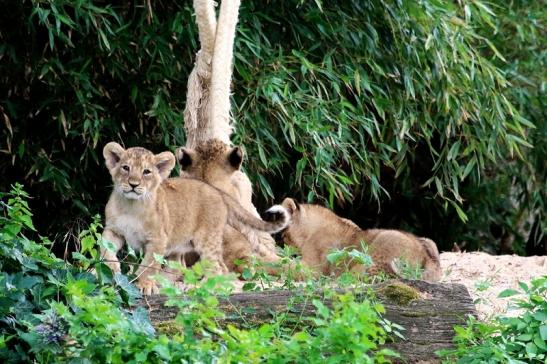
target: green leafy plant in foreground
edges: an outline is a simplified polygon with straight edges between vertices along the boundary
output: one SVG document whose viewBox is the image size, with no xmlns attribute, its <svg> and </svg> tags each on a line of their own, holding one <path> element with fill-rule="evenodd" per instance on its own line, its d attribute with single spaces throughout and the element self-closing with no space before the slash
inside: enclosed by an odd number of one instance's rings
<svg viewBox="0 0 547 364">
<path fill-rule="evenodd" d="M 500 293 L 500 297 L 510 297 L 521 292 L 525 297 L 512 300 L 514 308 L 521 309 L 522 313 L 515 317 L 503 316 L 496 318 L 491 323 L 481 322 L 472 317 L 469 318 L 466 327 L 455 326 L 456 335 L 455 339 L 456 349 L 442 351 L 441 355 L 450 363 L 456 362 L 460 364 L 471 363 L 545 363 L 547 356 L 547 275 L 532 281 L 528 284 L 519 282 L 520 291 L 509 289 Z"/>
<path fill-rule="evenodd" d="M 424 269 L 418 263 L 414 264 L 403 258 L 398 258 L 394 260 L 394 264 L 398 272 L 401 277 L 406 279 L 423 280 L 423 275 Z"/>
<path fill-rule="evenodd" d="M 24 233 L 35 232 L 26 200 L 28 196 L 23 190 L 21 185 L 14 185 L 10 194 L 2 194 L 0 222 L 0 359 L 7 362 L 26 362 L 30 361 L 47 362 L 60 361 L 64 357 L 58 353 L 69 351 L 76 351 L 81 342 L 74 342 L 73 336 L 83 340 L 88 340 L 87 336 L 73 333 L 74 328 L 86 329 L 90 322 L 100 322 L 107 327 L 118 318 L 128 325 L 144 329 L 142 314 L 137 311 L 131 312 L 127 309 L 139 296 L 138 291 L 128 282 L 127 277 L 120 275 L 113 276 L 109 270 L 103 270 L 108 274 L 96 276 L 79 267 L 57 258 L 45 247 L 51 243 L 43 237 L 41 245 L 29 239 Z M 83 318 L 75 323 L 68 312 Z M 96 270 L 100 267 L 101 263 L 93 265 Z M 105 334 L 97 330 L 96 335 Z"/>
<path fill-rule="evenodd" d="M 365 242 L 361 241 L 359 250 L 353 248 L 335 249 L 330 252 L 326 257 L 328 262 L 333 265 L 337 266 L 341 266 L 344 270 L 348 270 L 352 264 L 358 264 L 367 267 L 371 266 L 373 263 L 371 258 L 368 252 L 368 247 Z"/>
<path fill-rule="evenodd" d="M 332 289 L 325 292 L 332 302 L 332 307 L 328 307 L 315 297 L 317 285 L 309 283 L 300 298 L 315 306 L 317 314 L 313 317 L 298 317 L 299 327 L 288 319 L 291 312 L 291 305 L 269 323 L 258 325 L 247 324 L 240 327 L 222 324 L 224 314 L 219 307 L 219 299 L 230 293 L 226 276 L 203 278 L 201 264 L 183 270 L 185 281 L 190 287 L 181 299 L 182 292 L 166 280 L 163 292 L 169 299 L 168 303 L 181 309 L 174 322 L 176 329 L 168 335 L 157 331 L 151 325 L 147 311 L 135 305 L 140 295 L 125 275 L 113 274 L 98 256 L 99 235 L 96 222 L 80 234 L 80 252 L 74 255 L 74 265 L 57 258 L 47 249 L 48 239 L 42 239 L 42 245 L 31 240 L 24 233 L 34 232 L 31 216 L 26 200 L 28 196 L 19 185 L 15 185 L 10 193 L 2 195 L 0 217 L 0 361 L 11 363 L 33 362 L 44 363 L 159 363 L 174 362 L 311 363 L 324 362 L 381 363 L 386 362 L 397 354 L 381 346 L 389 340 L 389 335 L 403 329 L 382 318 L 383 307 L 364 291 L 364 301 L 355 294 L 338 294 Z"/>
</svg>

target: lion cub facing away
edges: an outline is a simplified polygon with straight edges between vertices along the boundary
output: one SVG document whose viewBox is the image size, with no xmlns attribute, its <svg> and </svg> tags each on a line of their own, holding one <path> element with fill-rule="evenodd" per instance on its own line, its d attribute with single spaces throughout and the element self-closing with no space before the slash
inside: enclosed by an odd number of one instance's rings
<svg viewBox="0 0 547 364">
<path fill-rule="evenodd" d="M 184 175 L 199 179 L 221 190 L 234 198 L 248 211 L 256 217 L 261 218 L 252 202 L 252 185 L 247 176 L 240 170 L 244 157 L 244 151 L 239 147 L 232 147 L 217 139 L 210 139 L 198 143 L 194 149 L 183 147 L 177 149 L 176 155 Z M 245 256 L 257 255 L 260 261 L 273 263 L 280 260 L 276 253 L 275 240 L 268 234 L 245 227 L 236 231 L 229 227 L 225 237 L 225 245 L 250 245 Z"/>
<path fill-rule="evenodd" d="M 115 244 L 116 253 L 126 241 L 133 249 L 144 249 L 145 255 L 137 274 L 139 278 L 137 286 L 146 294 L 158 293 L 158 288 L 149 276 L 155 274 L 160 266 L 154 258 L 154 253 L 165 257 L 193 251 L 211 262 L 214 272 L 220 274 L 227 273 L 227 269 L 223 262 L 222 237 L 226 225 L 238 227 L 247 225 L 261 231 L 276 232 L 287 226 L 289 216 L 285 208 L 278 205 L 272 207 L 269 211 L 278 217 L 274 222 L 265 222 L 253 216 L 240 206 L 234 199 L 215 188 L 201 181 L 185 178 L 167 178 L 175 164 L 175 156 L 170 152 L 165 152 L 155 155 L 146 149 L 138 147 L 125 149 L 115 142 L 110 142 L 104 147 L 103 154 L 114 184 L 114 189 L 105 208 L 106 221 L 103 238 Z M 114 271 L 120 271 L 120 266 L 115 253 L 107 250 L 101 253 Z"/>
<path fill-rule="evenodd" d="M 306 204 L 299 204 L 287 197 L 282 204 L 291 214 L 291 221 L 288 227 L 283 233 L 284 242 L 301 250 L 303 263 L 324 274 L 338 273 L 336 269 L 328 263 L 327 256 L 332 249 L 352 248 L 359 249 L 362 241 L 369 246 L 369 253 L 373 261 L 373 266 L 368 269 L 359 264 L 352 265 L 351 270 L 373 272 L 378 270 L 390 274 L 400 275 L 393 261 L 398 258 L 404 259 L 410 264 L 420 266 L 423 270 L 423 279 L 430 281 L 438 281 L 441 277 L 441 271 L 439 253 L 435 244 L 431 239 L 419 238 L 409 233 L 395 230 L 379 229 L 373 229 L 363 230 L 351 221 L 338 216 L 328 209 L 322 206 Z"/>
</svg>

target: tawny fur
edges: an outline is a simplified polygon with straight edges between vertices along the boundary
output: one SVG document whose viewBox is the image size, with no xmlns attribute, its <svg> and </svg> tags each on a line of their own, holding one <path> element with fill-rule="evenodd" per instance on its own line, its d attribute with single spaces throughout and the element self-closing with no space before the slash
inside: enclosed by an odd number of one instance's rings
<svg viewBox="0 0 547 364">
<path fill-rule="evenodd" d="M 253 257 L 253 254 L 249 242 L 244 235 L 234 228 L 228 225 L 223 232 L 223 261 L 230 272 L 243 273 L 244 269 L 249 268 Z M 179 262 L 184 266 L 191 266 L 197 262 L 200 258 L 198 254 L 194 252 L 190 252 L 183 255 L 171 256 L 170 259 Z M 271 275 L 278 275 L 281 273 L 279 268 L 277 265 L 267 264 L 261 267 L 264 271 Z M 178 278 L 176 277 L 170 276 L 169 278 Z"/>
<path fill-rule="evenodd" d="M 175 164 L 175 156 L 168 151 L 156 155 L 143 148 L 131 148 L 124 150 L 119 144 L 112 142 L 105 146 L 103 154 L 114 184 L 114 189 L 106 206 L 105 211 L 106 222 L 103 237 L 114 244 L 117 252 L 126 242 L 134 249 L 143 249 L 145 253 L 141 266 L 137 273 L 139 277 L 138 285 L 145 294 L 157 293 L 158 289 L 154 281 L 150 280 L 150 275 L 155 274 L 160 266 L 154 258 L 154 254 L 166 257 L 196 251 L 202 258 L 211 262 L 213 272 L 217 274 L 227 273 L 227 268 L 223 261 L 223 252 L 222 237 L 227 226 L 249 225 L 256 229 L 273 232 L 282 229 L 288 223 L 288 214 L 283 211 L 277 215 L 281 218 L 273 223 L 264 222 L 249 213 L 231 197 L 216 188 L 196 179 L 180 178 L 167 178 Z M 107 251 L 102 252 L 112 270 L 119 271 L 119 264 L 115 252 Z"/>
<path fill-rule="evenodd" d="M 200 179 L 212 185 L 233 197 L 248 211 L 258 218 L 260 217 L 252 202 L 252 186 L 246 175 L 239 170 L 244 156 L 243 151 L 238 147 L 230 147 L 218 139 L 212 139 L 207 141 L 199 143 L 195 149 L 187 148 L 179 148 L 176 153 L 177 158 L 182 168 L 184 176 Z M 238 230 L 243 236 L 248 247 L 247 259 L 254 253 L 260 261 L 270 263 L 276 262 L 280 259 L 277 255 L 275 249 L 275 241 L 269 234 L 251 229 L 246 226 L 239 226 Z M 238 246 L 242 248 L 246 244 L 241 239 L 241 235 L 232 233 L 224 239 L 225 246 Z M 225 261 L 228 266 L 232 263 Z"/>
<path fill-rule="evenodd" d="M 288 227 L 283 233 L 283 239 L 286 244 L 296 247 L 301 251 L 303 263 L 320 273 L 327 275 L 340 273 L 339 271 L 327 261 L 327 255 L 334 249 L 353 248 L 361 251 L 361 241 L 368 245 L 368 251 L 373 261 L 373 266 L 367 269 L 362 265 L 356 263 L 350 266 L 352 271 L 374 273 L 380 271 L 393 275 L 399 275 L 393 261 L 398 258 L 406 260 L 410 264 L 420 266 L 423 270 L 423 279 L 430 281 L 438 281 L 441 277 L 441 271 L 439 255 L 436 245 L 432 240 L 425 238 L 419 238 L 410 233 L 396 230 L 378 229 L 363 230 L 350 220 L 339 217 L 330 210 L 321 206 L 306 204 L 298 204 L 288 197 L 282 204 L 291 215 L 291 221 Z"/>
</svg>

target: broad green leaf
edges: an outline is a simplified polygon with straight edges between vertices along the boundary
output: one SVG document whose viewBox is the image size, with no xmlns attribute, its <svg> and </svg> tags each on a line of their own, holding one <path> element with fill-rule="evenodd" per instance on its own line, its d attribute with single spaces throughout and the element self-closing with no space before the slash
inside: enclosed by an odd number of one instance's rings
<svg viewBox="0 0 547 364">
<path fill-rule="evenodd" d="M 500 298 L 504 298 L 513 296 L 517 294 L 519 294 L 519 292 L 513 289 L 506 289 L 504 290 L 498 294 L 499 299 Z"/>
</svg>

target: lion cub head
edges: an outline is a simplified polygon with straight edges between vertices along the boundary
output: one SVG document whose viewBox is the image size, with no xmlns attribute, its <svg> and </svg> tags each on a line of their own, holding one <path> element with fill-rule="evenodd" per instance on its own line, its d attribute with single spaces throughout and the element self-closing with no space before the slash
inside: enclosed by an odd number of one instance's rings
<svg viewBox="0 0 547 364">
<path fill-rule="evenodd" d="M 162 181 L 168 177 L 175 164 L 175 156 L 170 152 L 164 152 L 156 155 L 144 148 L 137 147 L 125 149 L 115 142 L 110 142 L 103 148 L 103 155 L 105 159 L 105 163 L 112 177 L 114 184 L 114 190 L 125 198 L 135 200 L 150 198 L 154 193 Z"/>
<path fill-rule="evenodd" d="M 217 139 L 211 139 L 201 143 L 194 149 L 183 147 L 176 149 L 176 157 L 182 169 L 186 175 L 202 180 L 228 193 L 231 193 L 231 178 L 235 172 L 240 169 L 244 155 L 241 147 L 231 147 Z"/>
<path fill-rule="evenodd" d="M 301 248 L 302 242 L 306 242 L 309 238 L 314 230 L 314 226 L 310 226 L 308 219 L 306 219 L 306 211 L 295 201 L 291 198 L 285 198 L 281 205 L 290 213 L 290 221 L 289 225 L 282 233 L 282 238 L 285 243 L 291 246 Z M 312 225 L 314 225 L 312 221 Z"/>
</svg>

